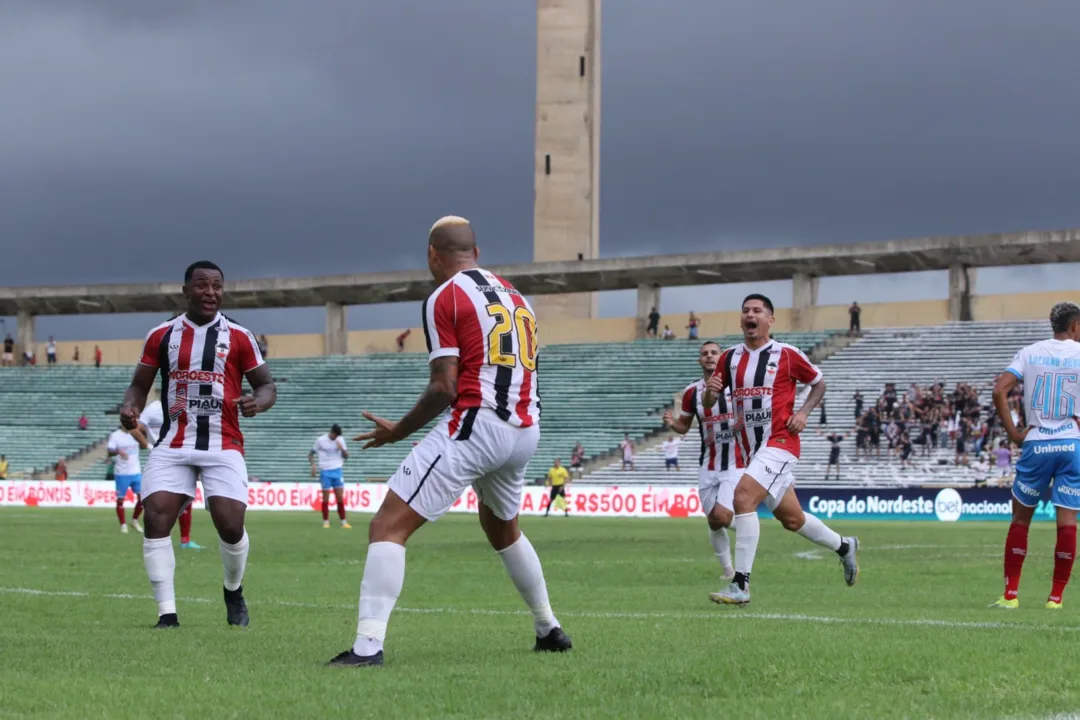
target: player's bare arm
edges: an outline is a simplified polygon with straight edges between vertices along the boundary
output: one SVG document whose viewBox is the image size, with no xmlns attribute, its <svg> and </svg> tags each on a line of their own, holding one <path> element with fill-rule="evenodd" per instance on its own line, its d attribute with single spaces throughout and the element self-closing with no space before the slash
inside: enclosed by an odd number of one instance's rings
<svg viewBox="0 0 1080 720">
<path fill-rule="evenodd" d="M 794 433 L 800 433 L 806 427 L 810 413 L 819 405 L 825 394 L 826 390 L 826 384 L 824 380 L 820 380 L 819 382 L 812 386 L 806 401 L 801 408 L 790 417 L 787 424 L 788 429 Z"/>
<path fill-rule="evenodd" d="M 276 402 L 277 392 L 271 371 L 267 365 L 263 364 L 246 374 L 246 378 L 253 391 L 252 395 L 244 395 L 236 401 L 239 410 L 244 417 L 252 417 L 267 411 L 273 407 Z"/>
<path fill-rule="evenodd" d="M 687 417 L 674 417 L 673 413 L 671 409 L 667 409 L 664 414 L 663 419 L 664 425 L 680 435 L 686 434 L 689 430 L 691 425 L 691 419 Z"/>
<path fill-rule="evenodd" d="M 1013 421 L 1011 411 L 1008 405 L 1008 398 L 1010 393 L 1016 386 L 1018 379 L 1010 372 L 1003 372 L 996 381 L 993 393 L 993 403 L 1005 431 L 1012 442 L 1018 445 L 1022 444 L 1029 428 L 1022 430 L 1016 427 Z"/>
<path fill-rule="evenodd" d="M 139 445 L 140 449 L 146 449 L 150 447 L 149 443 L 143 431 L 143 425 L 139 424 L 139 426 L 131 430 L 130 433 L 131 437 L 135 439 Z"/>
<path fill-rule="evenodd" d="M 724 389 L 724 383 L 722 377 L 718 374 L 713 374 L 705 384 L 705 391 L 703 401 L 705 407 L 713 407 L 717 402 L 718 397 L 721 395 Z"/>
<path fill-rule="evenodd" d="M 363 449 L 373 448 L 399 441 L 408 437 L 425 426 L 448 408 L 457 399 L 458 358 L 454 356 L 439 357 L 431 362 L 429 384 L 412 410 L 396 423 L 374 415 L 367 411 L 363 411 L 363 416 L 375 424 L 374 430 L 354 437 L 355 441 L 367 441 Z"/>
<path fill-rule="evenodd" d="M 156 369 L 146 365 L 140 364 L 136 366 L 131 383 L 125 392 L 123 403 L 120 412 L 120 422 L 125 429 L 132 430 L 139 426 L 139 417 L 145 406 L 148 395 L 152 388 L 157 373 Z"/>
</svg>

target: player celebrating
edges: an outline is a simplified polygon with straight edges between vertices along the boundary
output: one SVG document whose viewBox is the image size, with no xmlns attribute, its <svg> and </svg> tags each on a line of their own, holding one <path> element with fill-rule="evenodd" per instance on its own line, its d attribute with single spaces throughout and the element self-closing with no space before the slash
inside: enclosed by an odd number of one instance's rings
<svg viewBox="0 0 1080 720">
<path fill-rule="evenodd" d="M 138 520 L 143 510 L 141 495 L 141 465 L 139 455 L 139 450 L 148 447 L 147 439 L 138 428 L 129 431 L 120 427 L 111 433 L 107 441 L 107 452 L 110 457 L 116 458 L 114 470 L 116 493 L 116 511 L 122 533 L 128 533 L 128 527 L 126 523 L 124 503 L 128 488 L 135 494 L 136 503 L 132 516 L 132 524 L 138 533 L 143 531 Z"/>
<path fill-rule="evenodd" d="M 730 541 L 727 531 L 733 520 L 733 497 L 738 478 L 739 457 L 734 440 L 735 416 L 729 390 L 725 389 L 718 393 L 716 402 L 708 406 L 704 404 L 705 384 L 712 375 L 721 354 L 721 349 L 717 343 L 708 340 L 699 349 L 699 363 L 704 375 L 683 390 L 679 418 L 674 418 L 671 409 L 664 412 L 663 423 L 677 433 L 686 435 L 696 417 L 701 441 L 699 460 L 699 496 L 710 530 L 710 542 L 723 570 L 723 578 L 729 582 L 735 574 L 731 559 Z"/>
<path fill-rule="evenodd" d="M 229 625 L 247 626 L 249 618 L 241 587 L 250 544 L 244 527 L 248 480 L 238 416 L 252 417 L 273 407 L 277 390 L 252 333 L 219 313 L 224 294 L 222 270 L 209 261 L 199 261 L 186 268 L 183 290 L 188 311 L 152 329 L 146 338 L 142 357 L 124 397 L 120 420 L 127 429 L 136 427 L 157 372 L 161 372 L 163 406 L 167 408 L 159 439 L 151 453 L 146 467 L 144 561 L 158 609 L 158 628 L 179 627 L 174 588 L 175 557 L 169 535 L 179 513 L 194 499 L 197 475 L 201 477 L 207 505 L 220 538 L 220 553 L 224 567 L 224 597 Z M 245 376 L 255 394 L 241 394 Z"/>
<path fill-rule="evenodd" d="M 858 575 L 857 555 L 858 538 L 842 537 L 815 517 L 804 512 L 795 493 L 793 471 L 800 454 L 800 433 L 806 426 L 809 415 L 822 399 L 826 388 L 821 373 L 798 348 L 771 339 L 770 330 L 774 322 L 773 304 L 765 295 L 751 294 L 742 303 L 741 318 L 744 342 L 724 352 L 706 386 L 705 404 L 711 406 L 724 388 L 729 388 L 736 407 L 736 440 L 743 458 L 750 460 L 734 491 L 734 526 L 736 534 L 734 577 L 729 588 L 710 596 L 715 602 L 741 605 L 750 602 L 749 580 L 761 530 L 756 508 L 764 502 L 787 529 L 836 552 L 843 565 L 846 584 L 854 586 Z M 811 385 L 808 397 L 798 412 L 793 411 L 798 383 Z"/>
<path fill-rule="evenodd" d="M 156 445 L 164 422 L 162 407 L 160 400 L 155 400 L 148 403 L 139 417 L 141 428 L 146 436 L 150 445 Z M 191 533 L 193 504 L 188 504 L 181 513 L 178 519 L 180 530 L 180 549 L 188 549 L 201 550 L 203 547 L 191 540 Z"/>
<path fill-rule="evenodd" d="M 363 412 L 377 427 L 361 437 L 369 442 L 363 447 L 378 447 L 407 438 L 445 410 L 452 409 L 409 453 L 389 482 L 389 491 L 370 525 L 368 550 L 359 599 L 359 620 L 355 645 L 330 660 L 330 666 L 382 666 L 386 626 L 404 582 L 406 540 L 424 524 L 442 516 L 471 484 L 477 494 L 480 524 L 534 618 L 537 651 L 566 651 L 572 644 L 553 615 L 539 557 L 517 525 L 527 464 L 535 452 L 539 438 L 540 403 L 537 388 L 537 334 L 535 317 L 526 299 L 508 283 L 477 266 L 478 251 L 471 225 L 461 217 L 445 217 L 436 222 L 429 235 L 428 266 L 439 286 L 423 304 L 423 322 L 430 358 L 430 383 L 412 410 L 397 423 Z"/>
<path fill-rule="evenodd" d="M 345 529 L 352 528 L 347 521 L 344 500 L 343 464 L 348 457 L 347 448 L 340 425 L 334 424 L 329 432 L 318 437 L 308 455 L 312 478 L 318 473 L 322 489 L 322 515 L 324 528 L 329 528 L 329 495 L 332 488 L 336 497 L 340 526 Z"/>
<path fill-rule="evenodd" d="M 1040 500 L 1050 499 L 1056 508 L 1057 536 L 1052 589 L 1045 608 L 1061 610 L 1063 593 L 1070 578 L 1076 550 L 1077 514 L 1080 507 L 1080 430 L 1076 416 L 1080 395 L 1080 327 L 1080 306 L 1064 301 L 1051 308 L 1050 320 L 1054 337 L 1023 348 L 997 380 L 993 394 L 994 404 L 1008 437 L 1022 448 L 1012 489 L 1012 521 L 1006 537 L 1004 564 L 1005 594 L 990 607 L 1013 609 L 1019 608 L 1018 591 L 1023 563 L 1027 553 L 1028 529 Z M 1024 415 L 1031 424 L 1021 431 L 1016 427 L 1008 405 L 1008 396 L 1018 382 L 1023 382 Z"/>
</svg>

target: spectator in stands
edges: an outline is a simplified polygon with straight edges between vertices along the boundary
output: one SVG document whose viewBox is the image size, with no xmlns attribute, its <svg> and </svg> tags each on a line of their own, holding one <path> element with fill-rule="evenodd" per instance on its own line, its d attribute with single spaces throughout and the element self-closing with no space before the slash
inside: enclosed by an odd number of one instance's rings
<svg viewBox="0 0 1080 720">
<path fill-rule="evenodd" d="M 969 444 L 973 430 L 969 419 L 965 417 L 961 417 L 957 423 L 956 439 L 955 460 L 955 465 L 969 465 L 968 450 Z"/>
<path fill-rule="evenodd" d="M 94 360 L 96 368 L 100 368 L 102 363 L 103 355 L 101 350 L 99 346 L 95 345 L 94 354 Z"/>
<path fill-rule="evenodd" d="M 908 433 L 904 431 L 900 437 L 899 446 L 899 452 L 901 463 L 901 469 L 914 467 L 911 458 L 913 451 L 913 444 Z"/>
<path fill-rule="evenodd" d="M 260 352 L 264 359 L 268 357 L 269 347 L 268 340 L 265 334 L 260 334 L 257 340 L 257 344 L 259 348 Z"/>
<path fill-rule="evenodd" d="M 853 396 L 854 408 L 854 418 L 857 420 L 863 415 L 864 399 L 860 391 L 856 390 Z"/>
<path fill-rule="evenodd" d="M 861 322 L 860 318 L 861 314 L 861 309 L 856 300 L 849 308 L 849 314 L 850 318 L 849 327 L 849 336 L 861 336 Z"/>
<path fill-rule="evenodd" d="M 72 360 L 74 364 L 78 364 L 80 360 L 80 355 L 78 346 L 75 346 L 74 348 Z"/>
<path fill-rule="evenodd" d="M 57 360 L 57 348 L 53 336 L 49 336 L 48 341 L 46 346 L 47 364 L 52 365 L 56 364 Z"/>
<path fill-rule="evenodd" d="M 656 307 L 653 307 L 648 316 L 648 323 L 646 331 L 646 336 L 655 338 L 658 334 L 658 326 L 660 319 L 660 315 Z"/>
<path fill-rule="evenodd" d="M 60 458 L 55 467 L 55 480 L 60 481 L 66 481 L 68 477 L 68 474 L 65 461 Z"/>
<path fill-rule="evenodd" d="M 845 436 L 834 431 L 826 437 L 830 445 L 830 453 L 824 480 L 828 481 L 831 468 L 836 468 L 836 480 L 840 481 L 840 464 L 841 444 Z"/>
<path fill-rule="evenodd" d="M 581 443 L 578 441 L 573 449 L 571 455 L 571 470 L 579 480 L 582 476 L 583 472 L 583 465 L 585 457 L 585 451 Z"/>
<path fill-rule="evenodd" d="M 673 435 L 671 435 L 668 440 L 662 443 L 662 447 L 665 459 L 665 470 L 669 471 L 673 469 L 679 471 L 679 453 L 680 439 Z"/>
<path fill-rule="evenodd" d="M 991 454 L 994 460 L 994 476 L 1002 478 L 1007 477 L 1011 474 L 1012 464 L 1012 450 L 1011 445 L 1006 438 Z"/>
<path fill-rule="evenodd" d="M 863 425 L 867 433 L 867 457 L 869 457 L 869 451 L 873 450 L 876 458 L 880 459 L 880 448 L 881 422 L 880 417 L 876 408 L 870 408 L 865 417 Z"/>
<path fill-rule="evenodd" d="M 826 404 L 824 400 L 821 402 L 820 417 L 819 424 L 823 426 L 828 425 L 827 421 Z"/>
<path fill-rule="evenodd" d="M 619 444 L 622 451 L 622 470 L 625 471 L 628 469 L 633 472 L 634 468 L 634 443 L 628 434 L 624 434 L 624 440 Z"/>
<path fill-rule="evenodd" d="M 10 334 L 7 334 L 4 340 L 3 353 L 0 357 L 0 364 L 5 367 L 10 367 L 14 365 L 14 340 Z"/>
<path fill-rule="evenodd" d="M 671 330 L 669 326 L 665 325 L 663 336 L 663 340 L 675 340 L 676 336 L 673 330 Z"/>
<path fill-rule="evenodd" d="M 28 348 L 24 350 L 22 361 L 24 366 L 36 366 L 36 356 L 33 348 Z"/>
<path fill-rule="evenodd" d="M 78 426 L 80 430 L 85 431 L 88 429 L 88 419 L 84 412 L 80 417 L 78 421 Z"/>
<path fill-rule="evenodd" d="M 407 329 L 396 337 L 396 341 L 398 352 L 403 352 L 405 348 L 405 343 L 407 339 L 411 333 L 411 329 Z"/>
<path fill-rule="evenodd" d="M 687 328 L 689 332 L 688 336 L 690 340 L 694 340 L 698 339 L 698 335 L 700 320 L 693 311 L 690 311 L 688 324 Z"/>
<path fill-rule="evenodd" d="M 0 480 L 6 480 L 8 471 L 8 462 L 5 455 L 0 454 Z"/>
<path fill-rule="evenodd" d="M 865 459 L 869 459 L 869 450 L 868 443 L 869 433 L 866 428 L 865 417 L 860 417 L 856 419 L 856 424 L 854 429 L 855 433 L 856 450 L 855 457 L 857 462 L 861 457 Z"/>
</svg>

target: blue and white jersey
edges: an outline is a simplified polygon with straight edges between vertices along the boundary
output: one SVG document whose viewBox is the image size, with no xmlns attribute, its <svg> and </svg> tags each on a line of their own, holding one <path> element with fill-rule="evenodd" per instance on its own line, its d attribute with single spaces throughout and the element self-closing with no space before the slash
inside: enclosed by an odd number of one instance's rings
<svg viewBox="0 0 1080 720">
<path fill-rule="evenodd" d="M 1075 417 L 1080 410 L 1080 343 L 1070 340 L 1048 339 L 1021 349 L 1006 369 L 1024 383 L 1024 408 L 1028 425 L 1034 428 L 1026 435 L 1025 442 L 1080 438 L 1080 428 Z"/>
</svg>

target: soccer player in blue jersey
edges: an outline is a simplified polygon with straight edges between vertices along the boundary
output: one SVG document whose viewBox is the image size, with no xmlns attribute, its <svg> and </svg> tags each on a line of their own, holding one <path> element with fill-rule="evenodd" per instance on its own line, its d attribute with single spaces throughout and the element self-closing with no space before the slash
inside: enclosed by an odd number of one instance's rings
<svg viewBox="0 0 1080 720">
<path fill-rule="evenodd" d="M 340 524 L 342 528 L 347 529 L 351 527 L 347 521 L 344 499 L 343 465 L 348 456 L 347 448 L 340 425 L 334 424 L 329 432 L 318 437 L 309 453 L 312 477 L 319 476 L 322 490 L 322 506 L 323 528 L 329 528 L 329 497 L 331 489 L 335 493 Z"/>
<path fill-rule="evenodd" d="M 1057 536 L 1052 589 L 1045 608 L 1061 610 L 1063 593 L 1070 577 L 1076 551 L 1077 515 L 1080 508 L 1080 421 L 1076 416 L 1080 409 L 1080 331 L 1080 306 L 1063 301 L 1051 308 L 1050 319 L 1054 337 L 1023 348 L 997 380 L 993 394 L 994 404 L 1006 432 L 1011 440 L 1022 447 L 1013 488 L 1013 514 L 1005 545 L 1004 571 L 1005 593 L 991 607 L 1013 609 L 1019 608 L 1018 592 L 1023 562 L 1027 553 L 1028 530 L 1035 511 L 1041 500 L 1050 499 L 1056 508 Z M 1023 405 L 1027 426 L 1019 430 L 1014 424 L 1008 406 L 1008 397 L 1019 381 L 1023 383 Z"/>
</svg>

